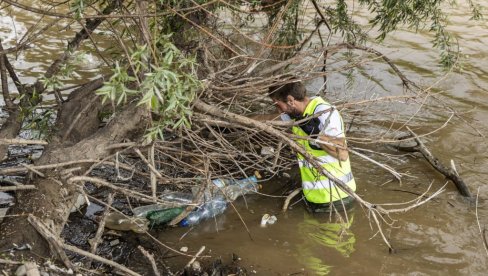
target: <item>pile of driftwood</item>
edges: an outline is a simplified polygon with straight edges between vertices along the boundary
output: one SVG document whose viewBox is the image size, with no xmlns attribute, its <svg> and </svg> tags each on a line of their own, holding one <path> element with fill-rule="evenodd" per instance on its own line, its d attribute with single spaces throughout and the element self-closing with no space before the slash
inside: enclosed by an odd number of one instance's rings
<svg viewBox="0 0 488 276">
<path fill-rule="evenodd" d="M 11 252 L 20 259 L 52 256 L 61 261 L 68 270 L 93 272 L 92 261 L 102 263 L 129 275 L 139 275 L 135 271 L 99 255 L 98 247 L 103 237 L 105 220 L 109 212 L 122 212 L 112 206 L 117 199 L 125 199 L 128 209 L 132 205 L 154 203 L 169 204 L 158 197 L 165 190 L 190 190 L 194 187 L 207 187 L 216 178 L 244 178 L 259 171 L 269 178 L 286 171 L 296 162 L 294 156 L 297 152 L 354 198 L 366 212 L 387 245 L 392 248 L 381 228 L 394 222 L 388 215 L 407 211 L 427 202 L 444 190 L 429 193 L 430 186 L 416 201 L 398 206 L 373 204 L 365 200 L 320 166 L 317 160 L 296 143 L 289 130 L 293 123 L 252 120 L 250 116 L 272 112 L 274 108 L 267 96 L 268 87 L 297 80 L 306 81 L 320 79 L 324 82 L 320 89 L 310 91 L 310 95 L 329 95 L 326 86 L 327 76 L 354 68 L 372 61 L 381 61 L 395 73 L 405 90 L 380 97 L 341 98 L 341 92 L 328 99 L 341 111 L 349 130 L 358 120 L 365 128 L 378 129 L 368 119 L 374 118 L 386 106 L 396 103 L 428 106 L 428 100 L 438 101 L 403 75 L 390 59 L 371 48 L 343 43 L 322 45 L 311 49 L 304 48 L 319 27 L 298 45 L 287 48 L 293 50 L 286 60 L 279 60 L 276 51 L 284 49 L 270 45 L 276 28 L 270 28 L 261 40 L 251 41 L 256 50 L 243 51 L 241 45 L 228 39 L 216 28 L 212 32 L 185 16 L 186 10 L 173 12 L 210 37 L 202 41 L 197 50 L 201 65 L 199 75 L 204 86 L 192 104 L 191 127 L 165 130 L 164 139 L 146 145 L 141 138 L 152 119 L 152 114 L 135 99 L 114 112 L 113 119 L 100 125 L 99 115 L 105 107 L 95 92 L 107 80 L 102 77 L 88 81 L 75 89 L 64 99 L 59 90 L 52 91 L 57 97 L 57 116 L 52 139 L 48 142 L 16 139 L 21 127 L 20 120 L 24 101 L 11 101 L 6 83 L 7 71 L 24 100 L 34 93 L 47 93 L 41 79 L 28 86 L 21 83 L 6 54 L 15 52 L 28 44 L 38 34 L 31 34 L 25 44 L 2 51 L 0 70 L 2 74 L 2 89 L 10 119 L 2 127 L 0 135 L 0 159 L 12 144 L 45 144 L 43 155 L 33 163 L 2 167 L 0 173 L 6 186 L 0 187 L 0 191 L 16 192 L 17 202 L 4 221 L 0 235 L 0 249 Z M 105 207 L 88 250 L 68 244 L 62 235 L 72 209 L 79 207 L 79 202 L 86 204 L 94 202 Z M 86 16 L 86 21 L 69 42 L 67 48 L 45 73 L 46 79 L 60 72 L 61 65 L 67 63 L 72 53 L 114 12 L 123 1 L 111 1 L 107 7 L 91 18 Z M 395 137 L 406 131 L 404 127 L 383 132 L 381 140 L 375 135 L 349 136 L 349 152 L 359 160 L 373 163 L 398 179 L 402 176 L 389 165 L 380 163 L 357 148 L 363 143 L 397 143 Z M 138 41 L 150 45 L 147 18 L 157 16 L 152 14 L 145 16 L 144 1 L 136 1 L 139 14 L 119 14 L 121 19 L 131 20 L 127 25 L 139 27 L 135 36 L 145 35 Z M 146 233 L 157 245 L 189 258 L 188 266 L 203 255 L 204 249 L 192 254 L 178 252 Z M 175 225 L 187 215 L 193 207 L 203 203 L 203 194 L 198 194 L 187 209 L 168 224 Z M 58 18 L 67 18 L 63 14 L 39 11 L 13 1 L 4 1 L 20 9 Z M 455 172 L 444 168 L 444 173 L 458 184 L 465 196 L 471 195 Z M 432 163 L 441 168 L 439 164 L 414 135 L 420 152 Z M 139 251 L 147 259 L 158 276 L 158 264 L 147 250 L 141 247 Z M 67 251 L 89 258 L 89 262 L 77 265 L 68 257 Z M 384 117 L 384 121 L 409 124 L 411 116 L 394 116 Z M 28 244 L 32 249 L 27 251 L 14 250 L 21 244 Z M 89 187 L 106 190 L 103 194 L 91 193 Z M 0 260 L 1 264 L 18 265 L 17 261 Z M 25 263 L 25 271 L 33 271 L 32 264 Z M 348 53 L 349 59 L 341 58 L 341 53 Z"/>
</svg>

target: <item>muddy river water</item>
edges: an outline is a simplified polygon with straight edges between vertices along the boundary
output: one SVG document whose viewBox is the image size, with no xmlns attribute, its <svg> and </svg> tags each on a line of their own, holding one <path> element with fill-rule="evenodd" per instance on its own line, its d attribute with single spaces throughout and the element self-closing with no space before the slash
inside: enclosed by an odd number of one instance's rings
<svg viewBox="0 0 488 276">
<path fill-rule="evenodd" d="M 202 255 L 216 257 L 220 256 L 227 261 L 232 258 L 231 252 L 240 257 L 242 266 L 259 275 L 486 275 L 488 268 L 488 255 L 484 248 L 476 214 L 482 229 L 488 224 L 488 188 L 486 178 L 488 174 L 487 143 L 485 137 L 488 133 L 488 24 L 484 21 L 469 21 L 468 9 L 461 7 L 452 11 L 452 32 L 457 36 L 462 53 L 463 71 L 450 72 L 446 77 L 438 64 L 439 53 L 430 45 L 431 36 L 423 32 L 416 33 L 397 31 L 387 38 L 379 49 L 400 66 L 409 78 L 423 85 L 429 85 L 441 79 L 436 86 L 450 107 L 461 113 L 463 120 L 455 119 L 429 137 L 426 143 L 434 155 L 447 164 L 453 159 L 461 176 L 469 186 L 474 195 L 479 192 L 478 208 L 462 199 L 451 182 L 446 186 L 446 190 L 435 199 L 420 207 L 406 213 L 392 216 L 395 221 L 392 228 L 384 225 L 385 234 L 396 249 L 396 253 L 390 254 L 386 246 L 368 219 L 368 213 L 357 205 L 348 214 L 351 223 L 349 231 L 341 231 L 341 224 L 331 222 L 327 215 L 310 215 L 299 202 L 283 215 L 280 211 L 284 199 L 257 195 L 247 196 L 245 201 L 241 198 L 235 202 L 236 209 L 230 208 L 218 218 L 204 222 L 193 228 L 179 228 L 157 233 L 159 240 L 177 249 L 188 245 L 190 253 L 196 253 L 203 245 L 207 249 Z M 434 191 L 445 184 L 446 180 L 423 160 L 402 156 L 400 162 L 392 163 L 397 171 L 408 174 L 400 184 L 391 175 L 359 157 L 353 156 L 352 165 L 358 188 L 358 194 L 373 203 L 388 203 L 409 201 L 417 197 L 410 192 L 422 193 L 432 181 Z M 397 94 L 403 90 L 401 84 L 389 68 L 380 62 L 373 62 L 363 68 L 367 75 L 359 75 L 355 85 L 346 87 L 351 93 L 370 92 L 377 90 L 381 95 L 391 92 Z M 426 133 L 441 126 L 449 116 L 448 112 L 441 114 L 430 114 L 426 111 L 410 122 L 418 133 Z M 18 68 L 24 69 L 23 80 L 27 82 L 45 69 L 37 67 L 37 63 L 45 60 L 47 56 L 38 51 L 38 56 L 23 56 L 13 64 Z M 11 18 L 28 26 L 34 20 L 19 14 L 2 15 L 0 30 L 6 33 Z M 338 74 L 329 78 L 329 90 L 342 91 L 346 88 L 344 76 Z M 261 218 L 264 213 L 277 215 L 277 222 L 264 228 L 259 226 Z M 276 191 L 281 183 L 275 181 L 270 183 L 263 183 L 265 192 Z M 170 262 L 176 266 L 189 262 L 187 258 L 175 256 Z M 361 137 L 361 129 L 352 127 L 350 137 Z M 479 3 L 488 5 L 488 1 L 484 0 Z M 247 231 L 239 215 L 248 227 Z"/>
</svg>

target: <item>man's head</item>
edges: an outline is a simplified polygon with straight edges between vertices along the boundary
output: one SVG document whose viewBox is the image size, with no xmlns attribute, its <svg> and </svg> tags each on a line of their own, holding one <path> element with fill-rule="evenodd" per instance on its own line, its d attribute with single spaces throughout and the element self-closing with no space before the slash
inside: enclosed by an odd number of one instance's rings
<svg viewBox="0 0 488 276">
<path fill-rule="evenodd" d="M 306 90 L 304 86 L 301 82 L 293 82 L 289 83 L 280 85 L 272 86 L 269 89 L 269 96 L 274 102 L 277 107 L 280 111 L 289 115 L 297 117 L 302 115 L 308 102 L 308 98 L 306 96 Z"/>
</svg>

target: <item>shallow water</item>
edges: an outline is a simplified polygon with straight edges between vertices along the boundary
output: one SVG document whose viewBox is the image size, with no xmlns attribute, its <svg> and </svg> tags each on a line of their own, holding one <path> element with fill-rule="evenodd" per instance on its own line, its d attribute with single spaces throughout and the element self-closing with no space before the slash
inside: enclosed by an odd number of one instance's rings
<svg viewBox="0 0 488 276">
<path fill-rule="evenodd" d="M 467 202 L 459 196 L 453 184 L 449 181 L 444 192 L 432 201 L 407 213 L 394 215 L 394 227 L 384 226 L 384 233 L 397 252 L 390 255 L 388 248 L 368 219 L 368 214 L 357 205 L 348 215 L 351 223 L 349 231 L 342 229 L 341 224 L 330 222 L 327 215 L 309 215 L 300 202 L 285 213 L 280 213 L 283 199 L 254 195 L 236 201 L 235 206 L 239 214 L 231 207 L 217 219 L 204 222 L 193 228 L 177 228 L 155 233 L 162 242 L 177 249 L 187 245 L 190 253 L 196 253 L 202 245 L 207 246 L 203 255 L 222 258 L 229 261 L 233 252 L 242 259 L 240 264 L 259 275 L 353 275 L 484 275 L 488 268 L 488 258 L 484 249 L 476 217 L 477 210 L 482 229 L 488 221 L 486 177 L 488 173 L 487 139 L 479 134 L 487 135 L 488 103 L 488 66 L 488 53 L 485 49 L 488 42 L 488 28 L 486 21 L 476 22 L 466 21 L 466 9 L 460 8 L 454 12 L 452 31 L 458 36 L 463 56 L 463 72 L 452 72 L 445 77 L 438 67 L 438 53 L 429 42 L 431 38 L 424 32 L 414 34 L 400 30 L 390 36 L 379 49 L 399 65 L 409 78 L 422 84 L 430 84 L 443 77 L 436 90 L 443 91 L 446 103 L 463 114 L 463 120 L 455 119 L 425 140 L 432 153 L 447 165 L 453 159 L 460 174 L 475 195 L 479 189 L 479 207 Z M 385 171 L 356 156 L 352 157 L 353 170 L 358 184 L 358 194 L 373 203 L 405 202 L 416 198 L 415 193 L 423 193 L 432 181 L 434 191 L 448 182 L 423 160 L 392 151 L 389 153 L 403 155 L 391 163 L 399 172 L 407 174 L 401 184 Z M 374 95 L 397 95 L 403 92 L 400 81 L 385 64 L 374 62 L 364 66 L 363 74 L 351 85 L 346 85 L 346 79 L 342 74 L 330 75 L 328 88 L 333 99 L 338 93 L 343 98 L 366 99 Z M 15 68 L 23 69 L 22 80 L 28 83 L 46 69 L 44 63 L 57 55 L 40 43 L 36 43 L 43 51 L 25 56 L 21 55 L 14 63 Z M 423 109 L 422 115 L 412 121 L 417 133 L 427 133 L 442 125 L 450 115 Z M 18 34 L 6 31 L 5 25 L 0 27 L 8 35 L 2 38 L 12 39 L 21 35 L 26 26 L 33 24 L 34 19 L 22 13 L 14 14 L 13 20 L 20 22 L 16 28 Z M 350 137 L 372 136 L 377 132 L 377 128 L 363 129 L 352 126 Z M 264 213 L 277 215 L 277 223 L 262 228 L 259 224 Z M 177 269 L 189 261 L 187 257 L 174 257 L 167 261 Z M 398 104 L 388 106 L 390 113 L 417 108 Z M 379 129 L 387 128 L 379 112 L 371 121 L 377 121 Z M 265 191 L 272 191 L 282 184 L 275 182 L 266 183 Z M 321 82 L 309 83 L 310 90 L 320 86 Z M 385 151 L 373 145 L 359 146 Z M 9 24 L 3 16 L 0 24 Z M 60 44 L 63 38 L 54 33 Z M 477 2 L 488 4 L 486 0 Z M 87 77 L 91 77 L 87 69 Z"/>
<path fill-rule="evenodd" d="M 353 155 L 352 164 L 360 196 L 373 203 L 394 203 L 411 201 L 426 190 L 433 181 L 432 191 L 439 189 L 447 182 L 446 190 L 434 200 L 407 213 L 392 215 L 395 222 L 391 227 L 384 225 L 384 233 L 396 251 L 393 255 L 368 219 L 368 214 L 357 205 L 349 216 L 353 218 L 350 231 L 342 232 L 337 230 L 341 225 L 329 221 L 329 217 L 324 215 L 309 215 L 300 202 L 284 214 L 280 213 L 283 200 L 258 195 L 248 196 L 248 210 L 241 198 L 235 203 L 243 222 L 232 208 L 215 220 L 207 221 L 191 230 L 181 228 L 159 233 L 160 240 L 175 248 L 192 245 L 191 252 L 197 252 L 201 244 L 207 247 L 206 255 L 231 260 L 230 252 L 242 258 L 241 264 L 260 275 L 485 275 L 488 268 L 488 256 L 485 251 L 476 216 L 477 210 L 480 224 L 483 230 L 488 222 L 488 212 L 486 202 L 488 188 L 485 184 L 488 164 L 486 143 L 488 111 L 487 75 L 488 53 L 485 46 L 488 42 L 488 26 L 486 22 L 466 21 L 466 9 L 460 8 L 454 12 L 452 31 L 458 36 L 462 52 L 463 72 L 450 72 L 446 77 L 439 68 L 438 53 L 430 44 L 430 38 L 425 32 L 413 33 L 399 30 L 389 37 L 379 49 L 390 57 L 409 78 L 423 85 L 430 84 L 442 78 L 436 89 L 443 92 L 445 103 L 462 114 L 463 120 L 454 118 L 451 122 L 424 140 L 428 148 L 447 166 L 454 159 L 458 171 L 475 196 L 479 190 L 478 206 L 473 202 L 468 202 L 459 195 L 453 183 L 446 180 L 421 158 L 415 158 L 393 151 L 389 153 L 400 155 L 396 161 L 389 161 L 398 172 L 408 174 L 401 184 L 385 171 Z M 340 74 L 329 76 L 328 88 L 332 97 L 359 99 L 379 95 L 401 95 L 402 87 L 400 81 L 385 64 L 374 62 L 364 66 L 366 73 L 363 78 L 358 77 L 351 86 L 346 85 L 345 77 Z M 426 109 L 411 122 L 417 133 L 427 133 L 443 125 L 450 114 Z M 259 227 L 261 216 L 266 213 L 277 215 L 278 221 L 273 225 L 263 228 Z M 363 129 L 352 127 L 350 137 L 361 137 L 365 133 L 370 137 L 377 133 L 377 128 Z M 399 113 L 418 107 L 397 104 L 388 106 L 389 111 Z M 378 120 L 379 129 L 389 128 L 388 122 L 384 122 L 380 113 L 370 120 Z M 320 88 L 322 81 L 308 83 L 311 90 Z M 384 147 L 357 145 L 362 147 L 385 152 Z M 281 183 L 267 183 L 272 191 Z"/>
</svg>

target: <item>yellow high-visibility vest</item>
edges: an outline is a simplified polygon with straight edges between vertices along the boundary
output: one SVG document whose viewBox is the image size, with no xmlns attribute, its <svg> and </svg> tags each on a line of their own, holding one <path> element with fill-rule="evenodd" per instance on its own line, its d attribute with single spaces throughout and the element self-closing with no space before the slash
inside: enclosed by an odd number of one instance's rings
<svg viewBox="0 0 488 276">
<path fill-rule="evenodd" d="M 304 196 L 310 202 L 320 204 L 333 202 L 349 196 L 344 192 L 332 181 L 325 176 L 321 174 L 299 154 L 297 154 L 300 170 Z M 351 169 L 349 157 L 346 161 L 340 161 L 323 150 L 316 147 L 312 147 L 308 141 L 303 139 L 297 139 L 297 143 L 303 146 L 307 152 L 316 157 L 325 169 L 331 174 L 345 183 L 354 191 L 356 190 L 356 184 Z M 313 115 L 317 105 L 324 104 L 331 106 L 320 97 L 314 97 L 308 104 L 303 114 L 303 118 Z M 310 136 L 299 126 L 293 126 L 292 131 L 295 135 L 305 137 Z M 342 130 L 344 126 L 341 118 Z"/>
</svg>

